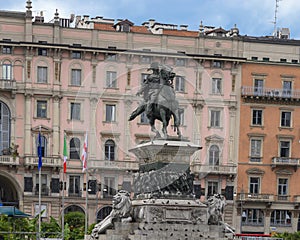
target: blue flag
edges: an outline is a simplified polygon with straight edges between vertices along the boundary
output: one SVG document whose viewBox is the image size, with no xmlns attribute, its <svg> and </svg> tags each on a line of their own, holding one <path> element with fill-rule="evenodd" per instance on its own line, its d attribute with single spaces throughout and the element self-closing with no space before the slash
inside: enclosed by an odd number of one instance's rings
<svg viewBox="0 0 300 240">
<path fill-rule="evenodd" d="M 38 160 L 39 158 L 38 163 L 38 169 L 40 172 L 42 165 L 42 139 L 41 134 L 39 131 L 38 138 Z"/>
</svg>

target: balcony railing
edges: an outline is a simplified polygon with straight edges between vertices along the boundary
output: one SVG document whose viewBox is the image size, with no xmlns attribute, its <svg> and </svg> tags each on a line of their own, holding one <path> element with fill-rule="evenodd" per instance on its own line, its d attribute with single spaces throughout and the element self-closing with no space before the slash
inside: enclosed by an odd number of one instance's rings
<svg viewBox="0 0 300 240">
<path fill-rule="evenodd" d="M 274 157 L 272 158 L 272 162 L 273 164 L 288 165 L 292 165 L 292 166 L 296 165 L 300 165 L 300 161 L 299 161 L 300 159 L 299 158 L 295 158 L 281 157 Z"/>
<path fill-rule="evenodd" d="M 275 98 L 294 99 L 300 99 L 300 90 L 279 89 L 269 88 L 258 87 L 248 86 L 242 86 L 241 92 L 242 96 L 256 97 L 258 98 L 262 97 L 269 98 L 277 99 Z"/>
<path fill-rule="evenodd" d="M 274 200 L 274 195 L 272 194 L 263 194 L 245 193 L 238 193 L 236 197 L 236 200 L 239 201 L 246 201 L 263 202 L 273 202 Z"/>
<path fill-rule="evenodd" d="M 215 174 L 234 175 L 237 173 L 237 167 L 233 165 L 210 165 L 198 163 L 193 163 L 191 166 L 191 171 L 194 173 L 198 173 L 202 172 Z"/>
<path fill-rule="evenodd" d="M 16 82 L 15 80 L 5 79 L 0 79 L 0 90 L 15 90 L 16 88 Z"/>
<path fill-rule="evenodd" d="M 19 157 L 15 157 L 8 155 L 4 155 L 0 156 L 0 165 L 10 165 L 8 166 L 15 165 L 19 165 Z"/>
<path fill-rule="evenodd" d="M 43 167 L 58 167 L 58 168 L 62 167 L 62 163 L 61 158 L 57 157 L 43 157 L 42 160 Z M 27 166 L 38 166 L 38 157 L 34 156 L 26 156 L 24 159 L 24 165 Z"/>
<path fill-rule="evenodd" d="M 88 167 L 91 168 L 105 169 L 122 170 L 138 170 L 139 168 L 138 162 L 136 161 L 117 161 L 99 160 L 92 160 L 88 162 Z"/>
</svg>

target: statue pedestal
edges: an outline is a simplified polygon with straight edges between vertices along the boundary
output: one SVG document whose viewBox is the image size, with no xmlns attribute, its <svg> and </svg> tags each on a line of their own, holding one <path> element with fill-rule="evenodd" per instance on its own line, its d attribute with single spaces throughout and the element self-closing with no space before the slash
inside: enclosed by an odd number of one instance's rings
<svg viewBox="0 0 300 240">
<path fill-rule="evenodd" d="M 168 139 L 157 139 L 148 142 L 142 143 L 131 149 L 129 151 L 135 154 L 139 162 L 139 172 L 134 177 L 134 190 L 136 199 L 160 198 L 183 199 L 193 199 L 193 177 L 190 172 L 190 157 L 198 150 L 202 148 L 188 141 L 176 138 L 170 138 Z"/>
</svg>

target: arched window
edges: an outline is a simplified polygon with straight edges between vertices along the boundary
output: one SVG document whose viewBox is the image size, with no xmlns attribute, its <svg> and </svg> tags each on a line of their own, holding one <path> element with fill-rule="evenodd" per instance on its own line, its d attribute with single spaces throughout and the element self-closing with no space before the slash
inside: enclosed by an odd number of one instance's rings
<svg viewBox="0 0 300 240">
<path fill-rule="evenodd" d="M 70 155 L 69 153 L 70 159 L 80 159 L 80 140 L 77 138 L 72 138 L 70 141 L 70 148 L 69 146 Z"/>
<path fill-rule="evenodd" d="M 102 208 L 101 208 L 97 214 L 97 222 L 99 222 L 106 218 L 110 213 L 112 211 L 112 207 L 110 206 L 106 206 Z"/>
<path fill-rule="evenodd" d="M 110 161 L 115 160 L 115 142 L 112 140 L 107 140 L 105 143 L 105 160 L 109 160 Z"/>
<path fill-rule="evenodd" d="M 6 153 L 7 151 L 7 155 L 9 153 L 10 141 L 10 111 L 7 105 L 2 102 L 0 102 L 0 155 L 2 155 Z"/>
<path fill-rule="evenodd" d="M 47 140 L 45 136 L 41 135 L 41 151 L 42 157 L 46 157 L 47 155 Z M 38 153 L 39 140 L 37 135 L 36 141 L 37 153 Z"/>
<path fill-rule="evenodd" d="M 219 156 L 220 152 L 219 151 L 219 147 L 216 145 L 212 145 L 209 150 L 209 165 L 219 165 Z"/>
</svg>

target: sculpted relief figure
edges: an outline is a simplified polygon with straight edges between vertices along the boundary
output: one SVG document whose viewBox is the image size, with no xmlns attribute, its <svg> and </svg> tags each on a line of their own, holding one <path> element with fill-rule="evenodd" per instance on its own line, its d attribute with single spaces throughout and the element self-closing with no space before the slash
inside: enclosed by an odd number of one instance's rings
<svg viewBox="0 0 300 240">
<path fill-rule="evenodd" d="M 143 102 L 139 105 L 137 109 L 132 112 L 129 118 L 129 121 L 133 120 L 139 115 L 144 112 L 145 112 L 150 124 L 152 130 L 156 135 L 156 137 L 161 137 L 160 133 L 155 127 L 155 120 L 160 120 L 163 124 L 162 132 L 164 138 L 167 138 L 167 126 L 169 125 L 169 121 L 173 116 L 174 120 L 174 131 L 176 131 L 178 136 L 182 136 L 179 129 L 179 105 L 177 100 L 175 96 L 175 92 L 173 86 L 173 81 L 175 74 L 170 67 L 153 62 L 148 70 L 152 70 L 152 72 L 143 83 L 141 89 L 137 93 L 138 96 L 143 94 Z"/>
</svg>

